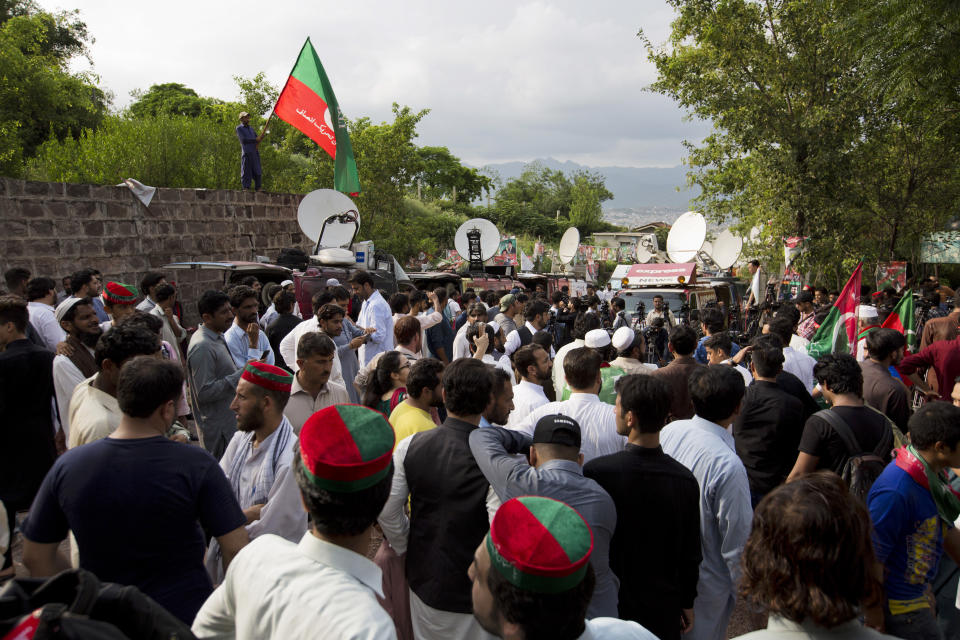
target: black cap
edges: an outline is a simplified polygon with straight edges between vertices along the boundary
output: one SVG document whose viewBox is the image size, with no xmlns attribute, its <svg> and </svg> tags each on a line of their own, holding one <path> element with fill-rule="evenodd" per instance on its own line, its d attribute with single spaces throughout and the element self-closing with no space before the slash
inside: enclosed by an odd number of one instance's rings
<svg viewBox="0 0 960 640">
<path fill-rule="evenodd" d="M 808 290 L 803 290 L 798 293 L 796 297 L 796 302 L 803 303 L 808 303 L 813 302 L 814 296 L 812 292 Z"/>
<path fill-rule="evenodd" d="M 554 444 L 575 447 L 579 449 L 581 445 L 581 430 L 577 421 L 571 417 L 557 414 L 544 416 L 537 423 L 534 431 L 533 444 Z"/>
</svg>

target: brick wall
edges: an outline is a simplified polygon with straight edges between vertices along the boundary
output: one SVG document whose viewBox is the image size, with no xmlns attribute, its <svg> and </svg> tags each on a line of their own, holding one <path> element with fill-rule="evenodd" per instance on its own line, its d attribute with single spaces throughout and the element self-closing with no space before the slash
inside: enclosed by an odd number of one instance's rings
<svg viewBox="0 0 960 640">
<path fill-rule="evenodd" d="M 256 255 L 266 256 L 273 262 L 282 247 L 310 248 L 295 219 L 301 195 L 258 193 L 230 190 L 159 189 L 147 208 L 125 187 L 33 182 L 0 178 L 0 272 L 14 266 L 25 266 L 34 275 L 46 275 L 58 280 L 83 266 L 99 269 L 106 279 L 135 284 L 146 270 L 157 270 L 165 263 L 194 260 L 254 260 Z M 168 280 L 176 280 L 188 324 L 197 323 L 195 301 L 202 290 L 223 285 L 223 276 L 211 271 L 181 271 L 168 273 Z"/>
</svg>

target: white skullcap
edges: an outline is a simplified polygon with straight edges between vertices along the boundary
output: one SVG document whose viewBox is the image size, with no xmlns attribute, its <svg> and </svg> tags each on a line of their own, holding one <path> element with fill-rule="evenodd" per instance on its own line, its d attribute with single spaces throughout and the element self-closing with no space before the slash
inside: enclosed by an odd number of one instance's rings
<svg viewBox="0 0 960 640">
<path fill-rule="evenodd" d="M 334 278 L 331 278 L 326 281 L 326 286 L 331 287 L 341 286 L 340 285 L 340 283 L 338 279 Z"/>
<path fill-rule="evenodd" d="M 612 345 L 619 351 L 623 351 L 630 348 L 633 343 L 636 334 L 631 328 L 624 326 L 615 331 L 612 337 Z"/>
<path fill-rule="evenodd" d="M 878 318 L 878 312 L 875 306 L 869 305 L 859 305 L 857 308 L 857 313 L 859 318 L 866 319 L 871 319 Z"/>
<path fill-rule="evenodd" d="M 77 304 L 83 299 L 81 298 L 70 296 L 58 305 L 55 311 L 55 317 L 58 322 L 62 321 L 67 313 Z"/>
<path fill-rule="evenodd" d="M 284 288 L 289 285 L 294 284 L 294 282 L 293 281 L 288 279 L 289 280 L 285 280 L 280 283 L 281 288 Z"/>
<path fill-rule="evenodd" d="M 611 340 L 609 334 L 603 329 L 595 329 L 588 332 L 587 333 L 584 338 L 586 347 L 595 348 L 601 348 L 611 344 Z"/>
</svg>

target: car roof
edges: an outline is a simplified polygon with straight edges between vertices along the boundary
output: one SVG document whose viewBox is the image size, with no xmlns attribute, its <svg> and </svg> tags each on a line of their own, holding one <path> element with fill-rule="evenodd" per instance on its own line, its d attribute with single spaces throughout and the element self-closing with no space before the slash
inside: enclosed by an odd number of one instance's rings
<svg viewBox="0 0 960 640">
<path fill-rule="evenodd" d="M 162 266 L 161 269 L 174 270 L 201 269 L 205 269 L 236 272 L 271 272 L 281 274 L 288 274 L 293 271 L 289 268 L 285 267 L 279 265 L 247 261 L 189 261 L 183 262 L 170 263 Z"/>
</svg>

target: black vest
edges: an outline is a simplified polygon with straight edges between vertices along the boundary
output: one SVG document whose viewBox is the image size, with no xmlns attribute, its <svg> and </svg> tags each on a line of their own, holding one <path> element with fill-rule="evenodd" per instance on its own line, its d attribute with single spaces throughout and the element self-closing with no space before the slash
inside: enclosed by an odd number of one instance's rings
<svg viewBox="0 0 960 640">
<path fill-rule="evenodd" d="M 524 325 L 517 329 L 519 339 L 520 337 L 521 347 L 530 344 L 532 341 L 533 335 L 529 329 Z"/>
<path fill-rule="evenodd" d="M 425 604 L 438 610 L 467 614 L 472 613 L 471 584 L 467 574 L 476 549 L 489 529 L 486 500 L 489 484 L 477 465 L 469 448 L 468 438 L 475 426 L 449 416 L 440 427 L 414 435 L 404 460 L 404 468 L 410 493 L 410 528 L 406 560 L 406 575 L 410 587 Z"/>
</svg>

